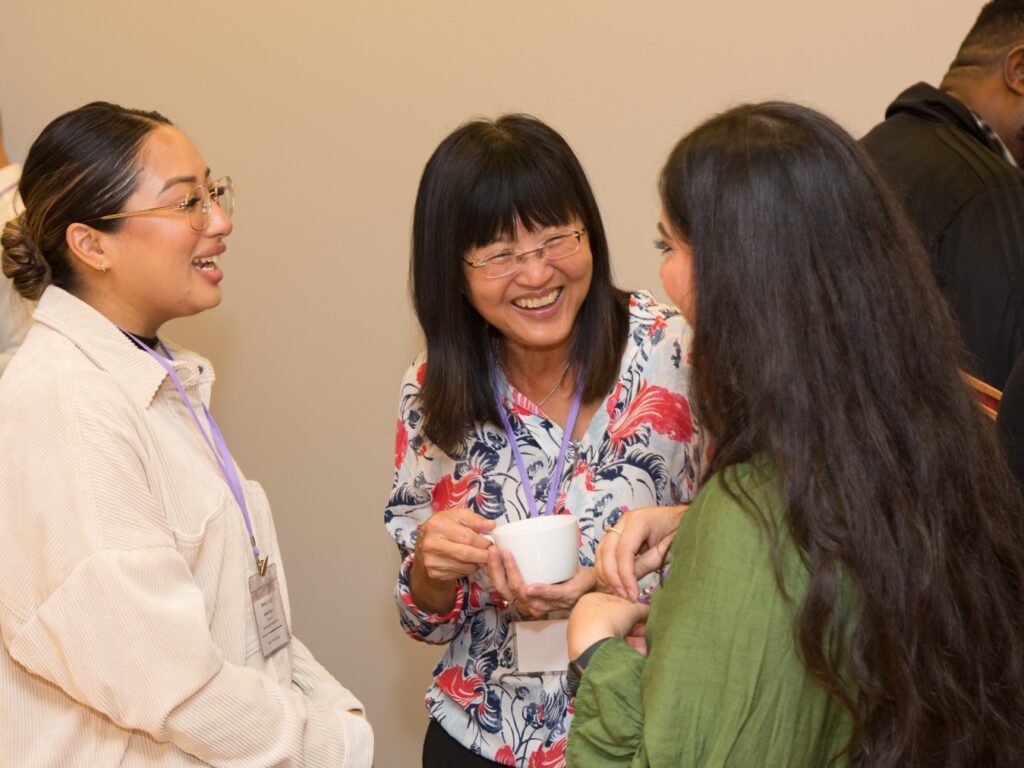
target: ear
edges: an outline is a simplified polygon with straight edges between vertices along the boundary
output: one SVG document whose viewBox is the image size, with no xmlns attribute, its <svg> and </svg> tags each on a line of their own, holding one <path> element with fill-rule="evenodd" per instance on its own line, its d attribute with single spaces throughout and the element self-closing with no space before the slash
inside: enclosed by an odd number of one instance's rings
<svg viewBox="0 0 1024 768">
<path fill-rule="evenodd" d="M 1004 58 L 1003 67 L 1003 76 L 1004 82 L 1008 88 L 1018 96 L 1024 96 L 1024 43 L 1011 49 Z"/>
<path fill-rule="evenodd" d="M 94 271 L 105 272 L 111 266 L 110 261 L 105 254 L 101 240 L 101 233 L 93 228 L 81 223 L 71 223 L 66 230 L 66 241 L 70 255 L 82 266 Z"/>
</svg>

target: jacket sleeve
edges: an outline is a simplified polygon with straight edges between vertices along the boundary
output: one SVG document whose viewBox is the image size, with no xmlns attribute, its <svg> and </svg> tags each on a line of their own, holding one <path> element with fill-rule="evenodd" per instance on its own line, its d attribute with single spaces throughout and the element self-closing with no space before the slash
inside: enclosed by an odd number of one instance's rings
<svg viewBox="0 0 1024 768">
<path fill-rule="evenodd" d="M 961 207 L 942 233 L 936 247 L 935 266 L 938 278 L 952 304 L 965 344 L 975 366 L 972 372 L 998 389 L 1002 389 L 1017 358 L 1024 349 L 1024 218 L 1020 215 L 1024 207 L 1024 183 L 1006 184 L 988 189 L 972 198 Z"/>
<path fill-rule="evenodd" d="M 644 720 L 640 680 L 645 662 L 644 658 L 620 639 L 614 639 L 602 644 L 589 661 L 575 700 L 574 714 L 566 752 L 567 766 L 571 768 L 605 768 L 630 765 L 641 751 Z"/>
<path fill-rule="evenodd" d="M 5 457 L 6 468 L 0 476 L 0 535 L 11 558 L 0 569 L 4 591 L 0 621 L 5 645 L 14 661 L 124 729 L 141 731 L 215 766 L 371 766 L 372 735 L 368 724 L 342 695 L 308 696 L 291 684 L 283 686 L 260 670 L 228 663 L 210 633 L 205 601 L 148 485 L 141 450 L 130 409 L 97 394 L 98 388 L 80 393 L 81 380 L 64 381 L 50 404 L 34 409 L 32 428 L 21 430 L 23 450 Z"/>
</svg>

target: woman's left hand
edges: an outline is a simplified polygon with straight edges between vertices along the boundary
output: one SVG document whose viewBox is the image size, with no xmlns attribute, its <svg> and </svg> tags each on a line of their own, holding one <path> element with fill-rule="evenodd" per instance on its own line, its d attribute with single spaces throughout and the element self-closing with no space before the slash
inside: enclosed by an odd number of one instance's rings
<svg viewBox="0 0 1024 768">
<path fill-rule="evenodd" d="M 583 595 L 593 590 L 596 584 L 596 580 L 593 569 L 588 567 L 579 567 L 573 577 L 566 581 L 555 584 L 525 584 L 513 556 L 508 552 L 502 552 L 496 547 L 492 547 L 489 551 L 487 571 L 493 587 L 499 591 L 505 600 L 514 605 L 518 614 L 533 617 L 541 617 L 554 611 L 571 609 Z"/>
<path fill-rule="evenodd" d="M 637 625 L 645 622 L 650 610 L 649 606 L 605 593 L 594 592 L 581 597 L 570 615 L 567 632 L 569 657 L 575 659 L 594 643 L 605 638 L 624 638 L 635 637 Z M 642 653 L 646 651 L 646 646 L 641 647 L 635 642 L 629 643 Z"/>
<path fill-rule="evenodd" d="M 680 505 L 669 507 L 651 507 L 632 510 L 625 513 L 620 521 L 606 531 L 597 548 L 595 559 L 595 568 L 599 589 L 613 592 L 621 597 L 635 600 L 640 594 L 638 578 L 656 570 L 664 564 L 665 556 L 671 545 L 680 522 L 689 505 Z"/>
</svg>

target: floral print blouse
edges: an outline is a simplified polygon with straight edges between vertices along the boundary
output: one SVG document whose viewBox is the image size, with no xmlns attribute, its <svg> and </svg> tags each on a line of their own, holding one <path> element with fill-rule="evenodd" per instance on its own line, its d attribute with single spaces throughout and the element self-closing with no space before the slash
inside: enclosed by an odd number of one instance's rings
<svg viewBox="0 0 1024 768">
<path fill-rule="evenodd" d="M 444 616 L 423 612 L 413 602 L 408 583 L 418 526 L 439 510 L 463 507 L 503 524 L 530 516 L 516 464 L 503 427 L 492 423 L 475 424 L 456 453 L 448 455 L 424 437 L 418 396 L 426 363 L 422 354 L 411 366 L 402 382 L 395 449 L 395 477 L 384 520 L 404 559 L 394 593 L 404 631 L 416 640 L 447 646 L 425 698 L 431 716 L 466 748 L 498 764 L 528 768 L 564 766 L 564 750 L 573 708 L 562 673 L 517 673 L 510 612 L 482 569 L 459 583 L 454 609 Z M 688 398 L 690 329 L 675 311 L 655 303 L 651 295 L 641 291 L 630 298 L 630 332 L 618 379 L 579 441 L 571 441 L 562 478 L 558 478 L 555 514 L 572 514 L 580 519 L 580 566 L 593 567 L 595 551 L 606 525 L 613 525 L 626 509 L 687 503 L 693 498 L 701 468 L 703 439 L 693 419 Z M 498 372 L 498 387 L 522 453 L 539 509 L 544 508 L 564 432 Z"/>
</svg>

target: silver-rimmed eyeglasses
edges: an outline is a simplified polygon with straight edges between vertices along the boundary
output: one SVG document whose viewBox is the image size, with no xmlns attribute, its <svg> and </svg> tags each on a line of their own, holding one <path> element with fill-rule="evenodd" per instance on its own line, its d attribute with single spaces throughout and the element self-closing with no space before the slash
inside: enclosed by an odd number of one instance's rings
<svg viewBox="0 0 1024 768">
<path fill-rule="evenodd" d="M 235 197 L 235 188 L 231 178 L 227 176 L 193 187 L 179 203 L 147 209 L 111 214 L 95 218 L 94 221 L 111 220 L 169 211 L 185 211 L 191 228 L 197 231 L 205 231 L 209 223 L 209 217 L 213 204 L 217 204 L 230 219 L 233 212 Z"/>
<path fill-rule="evenodd" d="M 586 234 L 586 228 L 552 235 L 534 248 L 523 251 L 505 250 L 473 260 L 463 259 L 466 264 L 481 271 L 486 278 L 506 277 L 518 271 L 530 255 L 536 253 L 538 257 L 549 262 L 558 261 L 574 254 L 580 250 L 582 237 Z"/>
</svg>

